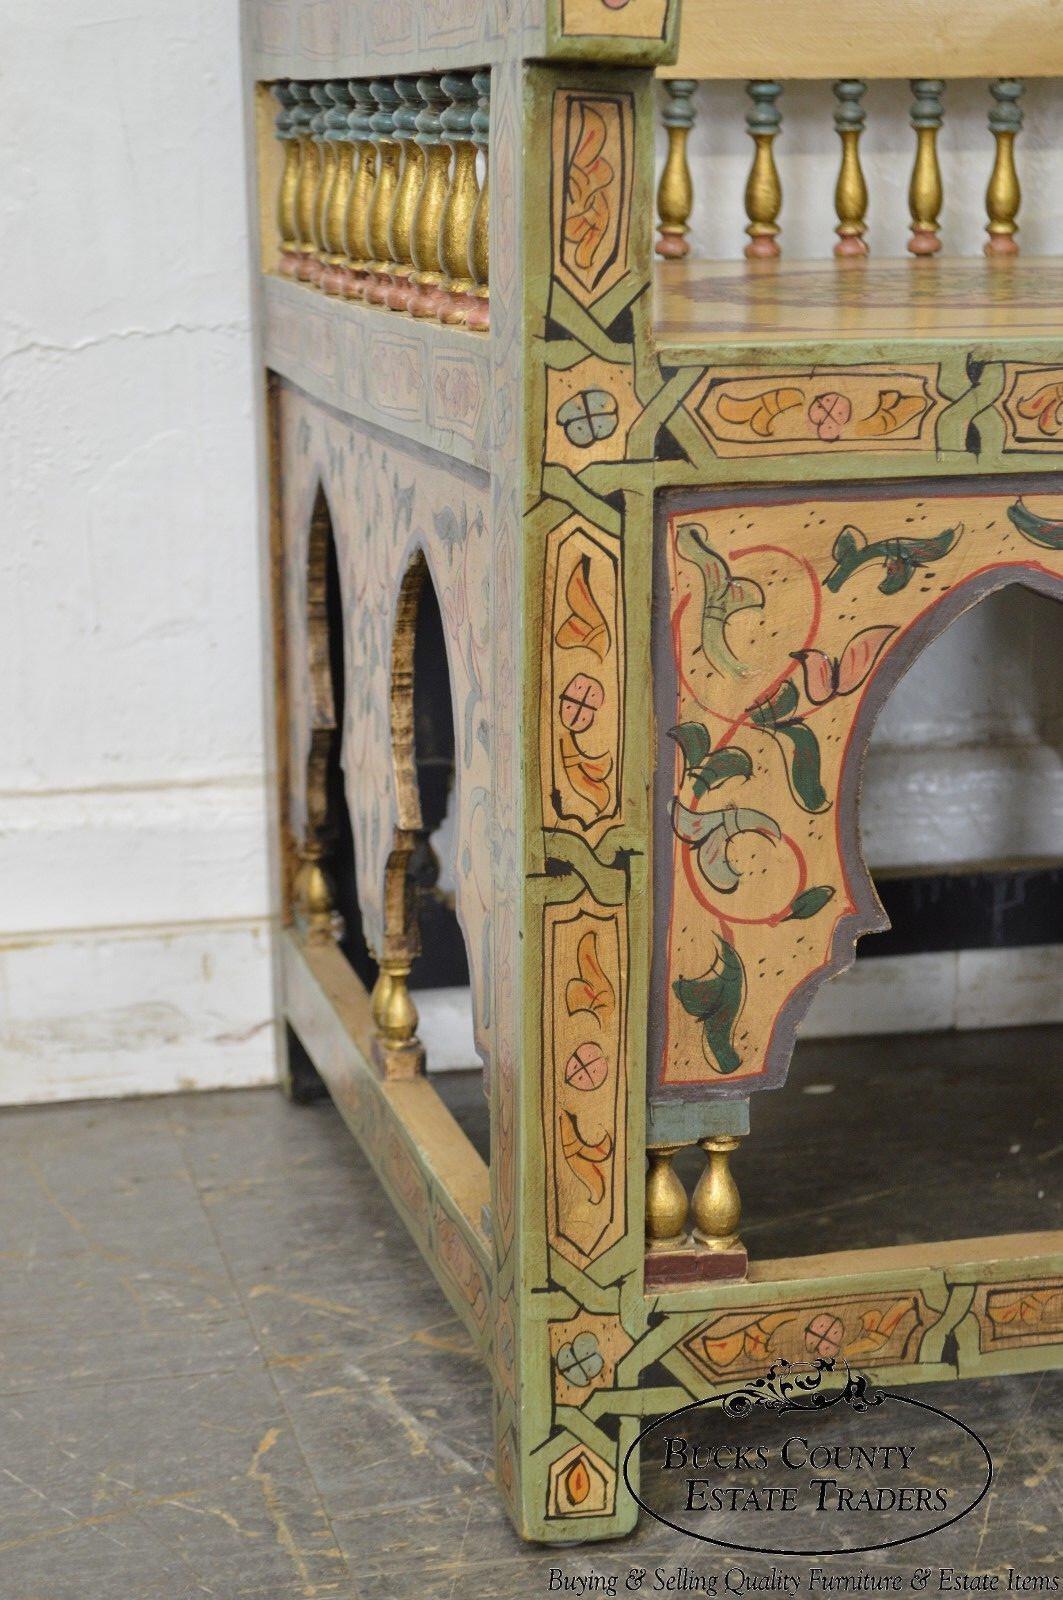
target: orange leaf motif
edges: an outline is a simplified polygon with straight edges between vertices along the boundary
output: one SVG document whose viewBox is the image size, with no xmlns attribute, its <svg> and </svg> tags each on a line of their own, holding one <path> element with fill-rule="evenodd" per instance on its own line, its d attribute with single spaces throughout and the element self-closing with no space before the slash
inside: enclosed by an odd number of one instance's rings
<svg viewBox="0 0 1063 1600">
<path fill-rule="evenodd" d="M 1057 436 L 1063 429 L 1063 381 L 1043 386 L 1025 400 L 1018 402 L 1016 409 L 1021 416 L 1031 420 L 1036 419 L 1039 432 L 1047 436 Z"/>
<path fill-rule="evenodd" d="M 595 756 L 584 754 L 573 735 L 566 730 L 561 733 L 560 745 L 562 765 L 569 782 L 576 793 L 593 807 L 596 815 L 601 815 L 610 803 L 611 793 L 608 781 L 613 769 L 612 757 L 605 753 Z"/>
<path fill-rule="evenodd" d="M 587 104 L 581 107 L 580 127 L 576 147 L 571 156 L 566 177 L 567 204 L 564 228 L 565 238 L 575 246 L 574 264 L 584 273 L 590 268 L 609 228 L 612 216 L 609 191 L 614 179 L 614 169 L 602 153 L 607 141 L 607 129 L 602 115 Z"/>
<path fill-rule="evenodd" d="M 927 402 L 923 396 L 902 396 L 897 389 L 880 390 L 876 406 L 870 414 L 856 423 L 853 429 L 854 436 L 861 438 L 890 435 L 914 419 L 921 416 L 927 409 Z"/>
<path fill-rule="evenodd" d="M 606 1025 L 613 1015 L 615 999 L 614 989 L 599 963 L 595 932 L 588 932 L 580 940 L 577 951 L 577 964 L 580 977 L 569 980 L 566 986 L 566 1006 L 570 1016 L 584 1011 L 593 1014 L 600 1025 Z"/>
<path fill-rule="evenodd" d="M 869 1308 L 862 1312 L 860 1318 L 864 1334 L 847 1342 L 844 1353 L 848 1356 L 880 1352 L 905 1315 L 912 1308 L 910 1300 L 900 1299 L 885 1311 L 875 1308 Z"/>
<path fill-rule="evenodd" d="M 717 405 L 718 413 L 725 421 L 737 425 L 747 424 L 752 432 L 761 438 L 770 438 L 773 434 L 775 423 L 779 416 L 801 404 L 803 397 L 802 390 L 791 387 L 780 387 L 745 398 L 725 393 L 720 396 Z"/>
<path fill-rule="evenodd" d="M 555 642 L 560 649 L 585 648 L 595 655 L 599 661 L 604 661 L 611 648 L 611 635 L 604 615 L 597 603 L 590 584 L 590 556 L 584 554 L 573 568 L 566 585 L 565 596 L 569 610 L 555 634 Z"/>
<path fill-rule="evenodd" d="M 559 1119 L 561 1130 L 561 1148 L 569 1167 L 586 1189 L 592 1204 L 599 1204 L 606 1194 L 606 1182 L 600 1167 L 610 1159 L 613 1149 L 612 1135 L 604 1131 L 599 1139 L 593 1143 L 586 1141 L 579 1130 L 577 1120 L 571 1112 L 563 1111 Z M 567 1120 L 568 1132 L 564 1132 Z"/>
</svg>

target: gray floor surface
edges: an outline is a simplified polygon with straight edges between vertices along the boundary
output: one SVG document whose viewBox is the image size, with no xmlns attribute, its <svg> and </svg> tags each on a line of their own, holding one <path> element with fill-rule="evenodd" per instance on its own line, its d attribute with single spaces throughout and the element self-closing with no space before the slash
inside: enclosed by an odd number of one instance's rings
<svg viewBox="0 0 1063 1600">
<path fill-rule="evenodd" d="M 640 1592 L 654 1593 L 654 1574 L 796 1571 L 805 1585 L 812 1562 L 719 1555 L 646 1517 L 631 1540 L 565 1552 L 524 1547 L 510 1531 L 493 1484 L 488 1384 L 469 1343 L 329 1102 L 298 1108 L 267 1090 L 13 1111 L 0 1115 L 0 1186 L 5 1224 L 0 1273 L 0 1600 L 252 1600 L 337 1595 L 377 1600 L 501 1600 L 559 1592 L 603 1592 L 611 1576 L 624 1595 L 633 1567 L 646 1570 Z M 762 1256 L 1059 1225 L 1061 1031 L 1030 1031 L 801 1047 L 787 1092 L 765 1096 L 738 1164 L 750 1250 Z M 984 1437 L 997 1462 L 991 1493 L 965 1521 L 913 1547 L 817 1563 L 837 1572 L 911 1572 L 950 1566 L 971 1573 L 1055 1575 L 1062 1590 L 1058 1377 L 1032 1375 L 912 1391 L 952 1410 Z M 482 1144 L 486 1119 L 478 1083 L 463 1075 L 444 1086 L 458 1116 Z"/>
</svg>

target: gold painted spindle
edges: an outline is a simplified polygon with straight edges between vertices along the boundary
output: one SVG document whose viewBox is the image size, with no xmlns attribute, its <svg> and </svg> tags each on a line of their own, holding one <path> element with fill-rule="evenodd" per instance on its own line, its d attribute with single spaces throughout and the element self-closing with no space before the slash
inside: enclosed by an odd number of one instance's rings
<svg viewBox="0 0 1063 1600">
<path fill-rule="evenodd" d="M 418 90 L 424 103 L 417 117 L 417 139 L 425 153 L 425 174 L 415 211 L 411 239 L 414 291 L 409 303 L 409 311 L 416 317 L 436 317 L 442 297 L 439 246 L 440 221 L 447 195 L 451 154 L 449 147 L 441 138 L 441 114 L 447 99 L 437 78 L 423 77 L 418 79 Z"/>
<path fill-rule="evenodd" d="M 321 280 L 321 288 L 329 295 L 341 294 L 345 286 L 345 221 L 353 173 L 354 147 L 351 141 L 348 119 L 351 108 L 350 94 L 346 82 L 330 82 L 325 85 L 330 104 L 325 114 L 325 136 L 328 149 L 333 151 L 333 173 L 327 196 L 322 205 L 322 231 L 325 248 L 325 268 Z"/>
<path fill-rule="evenodd" d="M 376 176 L 369 207 L 368 234 L 372 258 L 365 298 L 370 303 L 386 306 L 392 279 L 389 231 L 392 207 L 399 180 L 401 153 L 400 144 L 396 141 L 394 113 L 400 99 L 391 81 L 373 80 L 369 89 L 378 108 L 371 117 L 371 126 L 376 152 Z"/>
<path fill-rule="evenodd" d="M 332 893 L 324 863 L 326 851 L 324 841 L 316 830 L 310 828 L 306 841 L 299 851 L 299 865 L 294 883 L 293 906 L 296 923 L 308 943 L 321 945 L 335 942 L 344 936 L 343 920 L 334 908 Z"/>
<path fill-rule="evenodd" d="M 368 235 L 369 206 L 375 184 L 376 166 L 376 150 L 372 140 L 371 120 L 375 103 L 368 84 L 359 80 L 349 80 L 348 85 L 354 107 L 348 119 L 355 148 L 355 161 L 344 227 L 347 276 L 345 291 L 350 298 L 364 298 L 371 256 Z"/>
<path fill-rule="evenodd" d="M 309 280 L 319 286 L 324 273 L 327 248 L 325 241 L 325 218 L 328 208 L 335 170 L 336 156 L 335 145 L 326 139 L 326 112 L 331 104 L 323 83 L 314 83 L 310 87 L 315 107 L 311 123 L 311 134 L 318 152 L 319 170 L 317 186 L 313 201 L 312 230 L 314 245 L 314 265 L 308 276 Z"/>
<path fill-rule="evenodd" d="M 655 249 L 664 258 L 678 258 L 689 254 L 689 245 L 686 238 L 693 202 L 693 186 L 687 151 L 689 134 L 695 120 L 694 94 L 697 86 L 696 81 L 676 79 L 664 81 L 665 99 L 661 118 L 667 130 L 668 148 L 657 191 L 658 237 Z"/>
<path fill-rule="evenodd" d="M 300 148 L 297 130 L 293 117 L 296 101 L 287 82 L 279 82 L 273 85 L 272 92 L 280 108 L 275 119 L 276 136 L 283 146 L 283 166 L 277 193 L 276 221 L 279 250 L 278 268 L 281 274 L 291 277 L 296 275 L 299 260 L 296 215 L 296 202 L 299 178 Z"/>
<path fill-rule="evenodd" d="M 646 1180 L 645 1204 L 647 1249 L 652 1250 L 673 1250 L 687 1243 L 689 1203 L 684 1185 L 674 1170 L 673 1158 L 683 1145 L 661 1145 L 647 1148 L 649 1167 Z"/>
<path fill-rule="evenodd" d="M 417 200 L 424 177 L 424 152 L 416 140 L 416 119 L 422 104 L 416 80 L 411 78 L 395 78 L 395 88 L 399 101 L 394 113 L 394 124 L 402 154 L 401 172 L 394 196 L 388 230 L 389 250 L 393 268 L 386 302 L 395 311 L 406 311 L 413 291 L 412 283 L 411 230 Z"/>
<path fill-rule="evenodd" d="M 910 85 L 913 97 L 910 115 L 911 124 L 916 133 L 916 151 L 909 189 L 909 204 L 911 231 L 907 246 L 908 251 L 917 257 L 932 256 L 941 250 L 938 221 L 943 201 L 943 188 L 937 150 L 937 136 L 943 121 L 943 96 L 945 85 L 944 80 L 912 80 Z"/>
<path fill-rule="evenodd" d="M 995 160 L 986 195 L 988 239 L 984 247 L 987 256 L 1010 256 L 1018 253 L 1016 217 L 1021 203 L 1021 191 L 1014 156 L 1014 142 L 1023 125 L 1023 113 L 1019 102 L 1024 90 L 1023 80 L 1012 78 L 997 79 L 989 86 L 994 103 L 989 114 L 989 125 L 995 139 Z"/>
<path fill-rule="evenodd" d="M 445 291 L 437 312 L 438 320 L 446 324 L 463 324 L 468 316 L 474 283 L 468 268 L 473 219 L 479 191 L 476 169 L 476 147 L 472 139 L 472 119 L 478 95 L 469 73 L 451 73 L 441 78 L 441 88 L 450 100 L 440 117 L 441 136 L 451 151 L 453 159 L 450 182 L 440 221 L 439 250 L 441 269 L 445 276 Z"/>
<path fill-rule="evenodd" d="M 782 203 L 781 183 L 774 159 L 773 144 L 781 126 L 781 114 L 776 104 L 783 87 L 777 81 L 757 80 L 747 84 L 747 91 L 753 103 L 746 116 L 747 129 L 754 142 L 754 157 L 745 191 L 745 208 L 749 220 L 746 231 L 750 239 L 744 253 L 749 259 L 768 259 L 780 256 L 778 217 Z"/>
<path fill-rule="evenodd" d="M 386 1078 L 406 1078 L 420 1074 L 424 1067 L 424 1053 L 417 1036 L 419 1017 L 407 983 L 412 964 L 407 956 L 385 957 L 379 962 L 379 973 L 371 998 L 371 1013 L 375 1024 L 378 1048 L 376 1052 Z"/>
<path fill-rule="evenodd" d="M 843 259 L 867 256 L 866 221 L 868 193 L 859 153 L 859 143 L 866 121 L 862 100 L 867 86 L 863 80 L 838 80 L 833 87 L 835 99 L 834 124 L 842 145 L 841 162 L 834 197 L 838 223 L 836 229 L 838 240 L 834 247 L 834 255 Z"/>
<path fill-rule="evenodd" d="M 469 271 L 475 286 L 466 319 L 467 328 L 483 331 L 489 329 L 489 197 L 490 71 L 484 70 L 473 74 L 473 84 L 477 92 L 477 107 L 472 118 L 472 138 L 477 149 L 483 153 L 484 174 L 473 217 L 469 249 Z"/>
<path fill-rule="evenodd" d="M 699 1141 L 707 1157 L 707 1164 L 695 1188 L 692 1204 L 693 1232 L 694 1241 L 711 1250 L 722 1251 L 741 1248 L 738 1230 L 741 1217 L 741 1204 L 738 1189 L 730 1169 L 730 1157 L 741 1141 L 733 1135 L 717 1135 Z"/>
<path fill-rule="evenodd" d="M 309 84 L 292 81 L 290 91 L 296 103 L 292 112 L 292 121 L 297 133 L 300 151 L 299 174 L 295 205 L 295 216 L 298 258 L 294 275 L 309 282 L 317 270 L 315 226 L 315 211 L 321 170 L 320 151 L 312 133 L 314 103 Z"/>
</svg>

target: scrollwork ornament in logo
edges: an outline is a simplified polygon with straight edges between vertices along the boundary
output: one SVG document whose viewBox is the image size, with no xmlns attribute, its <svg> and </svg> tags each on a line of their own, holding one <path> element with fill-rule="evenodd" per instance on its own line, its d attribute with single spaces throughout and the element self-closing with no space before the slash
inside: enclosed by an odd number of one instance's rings
<svg viewBox="0 0 1063 1600">
<path fill-rule="evenodd" d="M 866 1377 L 852 1374 L 846 1364 L 846 1380 L 843 1388 L 835 1392 L 821 1389 L 824 1373 L 834 1372 L 836 1359 L 819 1357 L 807 1368 L 799 1368 L 784 1360 L 775 1362 L 763 1377 L 750 1380 L 721 1398 L 722 1411 L 731 1418 L 743 1418 L 757 1406 L 779 1412 L 807 1409 L 821 1410 L 845 1403 L 857 1411 L 882 1404 L 885 1396 L 872 1390 Z"/>
</svg>

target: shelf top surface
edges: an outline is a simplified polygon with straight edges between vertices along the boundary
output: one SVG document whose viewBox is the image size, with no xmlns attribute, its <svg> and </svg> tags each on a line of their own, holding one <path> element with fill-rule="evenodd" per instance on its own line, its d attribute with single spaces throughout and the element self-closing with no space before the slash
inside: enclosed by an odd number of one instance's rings
<svg viewBox="0 0 1063 1600">
<path fill-rule="evenodd" d="M 1015 340 L 1058 340 L 1063 361 L 1063 258 L 864 259 L 856 262 L 800 261 L 719 262 L 691 257 L 659 263 L 655 276 L 655 332 L 659 347 L 689 348 L 727 346 L 902 342 L 992 343 Z"/>
</svg>

